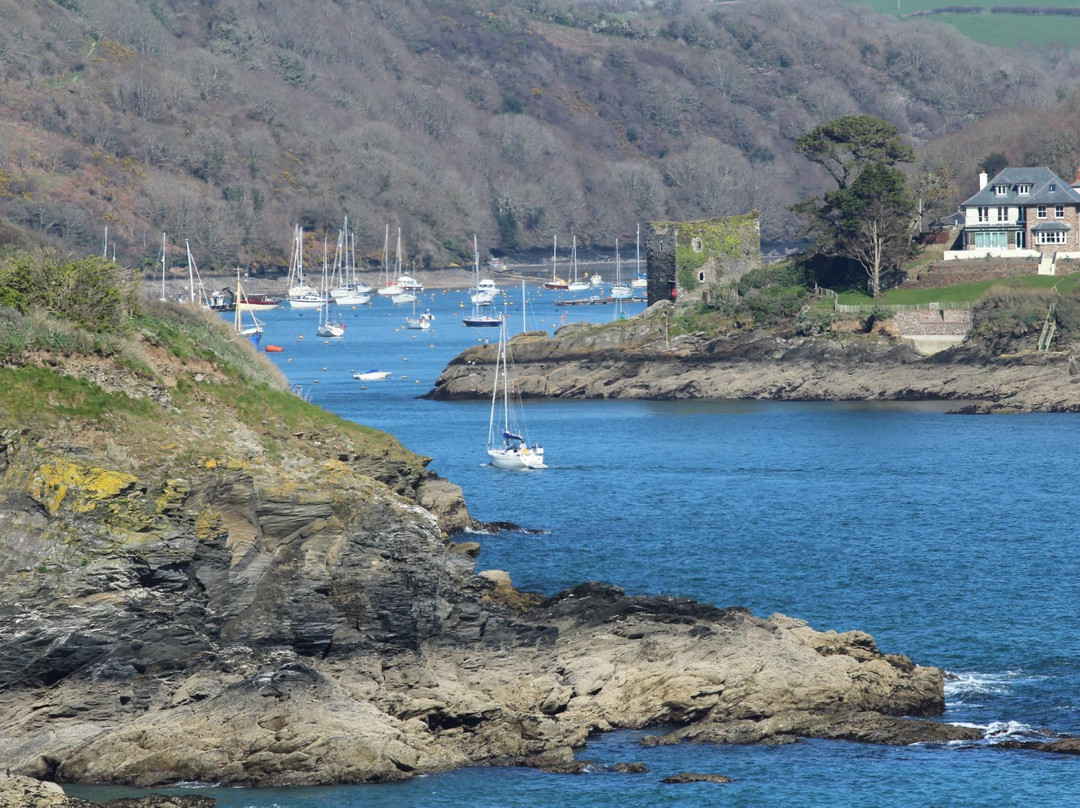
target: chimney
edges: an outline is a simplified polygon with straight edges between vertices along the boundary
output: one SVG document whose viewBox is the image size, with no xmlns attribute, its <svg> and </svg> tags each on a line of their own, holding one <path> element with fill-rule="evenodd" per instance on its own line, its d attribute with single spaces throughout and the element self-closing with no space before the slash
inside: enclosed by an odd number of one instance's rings
<svg viewBox="0 0 1080 808">
<path fill-rule="evenodd" d="M 1077 167 L 1075 171 L 1073 186 L 1074 187 L 1080 186 L 1080 167 Z"/>
<path fill-rule="evenodd" d="M 979 177 L 979 191 L 983 190 L 986 186 L 988 181 L 988 176 L 985 170 L 980 170 Z"/>
</svg>

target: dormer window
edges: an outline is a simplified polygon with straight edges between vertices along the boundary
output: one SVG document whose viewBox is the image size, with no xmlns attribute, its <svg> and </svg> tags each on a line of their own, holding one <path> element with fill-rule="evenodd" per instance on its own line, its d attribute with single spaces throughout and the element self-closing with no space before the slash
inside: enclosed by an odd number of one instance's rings
<svg viewBox="0 0 1080 808">
<path fill-rule="evenodd" d="M 1048 192 L 1052 192 L 1050 193 L 1056 192 L 1056 184 L 1054 183 L 1050 183 L 1048 187 Z"/>
<path fill-rule="evenodd" d="M 1028 184 L 1021 184 L 1016 186 L 1017 194 L 1021 196 L 1025 196 L 1030 195 L 1032 185 Z"/>
<path fill-rule="evenodd" d="M 1003 197 L 1007 195 L 1007 186 L 1003 185 L 995 185 L 994 188 L 995 195 L 999 197 Z"/>
</svg>

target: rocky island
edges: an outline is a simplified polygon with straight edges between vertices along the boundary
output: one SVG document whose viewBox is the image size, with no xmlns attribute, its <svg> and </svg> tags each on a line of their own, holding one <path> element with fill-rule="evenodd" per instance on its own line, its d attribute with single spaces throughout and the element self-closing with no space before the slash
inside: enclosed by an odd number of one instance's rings
<svg viewBox="0 0 1080 808">
<path fill-rule="evenodd" d="M 528 398 L 748 399 L 807 401 L 945 401 L 957 412 L 1080 412 L 1080 382 L 1073 350 L 1034 351 L 1034 338 L 1015 338 L 1000 346 L 975 336 L 950 349 L 926 357 L 904 341 L 887 321 L 874 327 L 871 318 L 849 318 L 842 328 L 824 336 L 795 334 L 789 327 L 744 330 L 721 334 L 676 330 L 680 308 L 662 300 L 649 308 L 643 315 L 602 325 L 569 324 L 549 338 L 545 332 L 522 333 L 511 341 L 519 394 Z M 475 398 L 489 395 L 495 355 L 493 346 L 475 346 L 461 353 L 447 366 L 428 395 L 438 399 Z"/>
<path fill-rule="evenodd" d="M 184 781 L 269 785 L 390 781 L 466 765 L 566 766 L 592 733 L 618 728 L 659 728 L 653 742 L 702 741 L 756 743 L 818 737 L 891 744 L 979 737 L 979 730 L 924 720 L 944 711 L 943 672 L 879 650 L 866 633 L 817 631 L 798 620 L 664 597 L 631 597 L 615 587 L 587 583 L 550 597 L 516 590 L 505 572 L 476 570 L 477 545 L 460 533 L 475 527 L 458 487 L 426 470 L 427 460 L 407 451 L 391 436 L 338 418 L 297 398 L 273 366 L 211 314 L 112 295 L 117 312 L 83 312 L 81 324 L 2 309 L 6 334 L 0 371 L 0 632 L 0 755 L 11 774 L 61 782 L 105 782 L 149 786 Z"/>
</svg>

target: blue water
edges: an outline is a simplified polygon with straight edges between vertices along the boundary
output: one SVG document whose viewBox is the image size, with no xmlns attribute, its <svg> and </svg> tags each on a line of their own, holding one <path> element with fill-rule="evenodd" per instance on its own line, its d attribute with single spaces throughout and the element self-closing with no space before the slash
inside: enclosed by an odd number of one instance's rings
<svg viewBox="0 0 1080 808">
<path fill-rule="evenodd" d="M 927 805 L 1060 805 L 1080 802 L 1080 760 L 993 748 L 992 739 L 1030 737 L 1037 728 L 1080 734 L 1080 635 L 1076 610 L 1080 586 L 1077 546 L 1080 419 L 1072 415 L 946 416 L 943 406 L 740 402 L 527 402 L 530 435 L 544 444 L 549 469 L 538 472 L 502 472 L 486 465 L 487 403 L 419 401 L 452 355 L 494 333 L 460 326 L 462 292 L 438 292 L 423 301 L 438 315 L 431 332 L 404 330 L 406 312 L 385 301 L 346 313 L 347 336 L 328 343 L 314 336 L 315 314 L 281 311 L 267 314 L 267 340 L 285 348 L 273 360 L 312 402 L 359 422 L 392 431 L 408 448 L 432 458 L 430 468 L 462 486 L 473 517 L 509 521 L 544 532 L 484 537 L 478 568 L 507 569 L 518 587 L 552 593 L 586 579 L 616 583 L 633 593 L 687 596 L 721 606 L 740 605 L 766 617 L 776 611 L 807 620 L 814 628 L 869 631 L 882 649 L 945 668 L 957 677 L 947 685 L 947 720 L 985 726 L 990 741 L 978 744 L 892 748 L 814 741 L 781 747 L 637 747 L 639 734 L 624 732 L 592 739 L 578 757 L 598 763 L 594 771 L 578 776 L 547 775 L 524 769 L 472 769 L 419 778 L 404 784 L 316 789 L 206 790 L 222 807 L 380 806 Z M 527 327 L 550 329 L 564 321 L 552 294 L 530 290 Z M 717 772 L 736 778 L 734 784 L 660 785 L 661 777 L 681 771 Z M 567 320 L 611 320 L 610 306 L 568 309 Z M 603 767 L 628 760 L 647 763 L 648 775 L 615 774 Z M 394 374 L 385 382 L 358 383 L 350 372 L 378 367 Z M 83 788 L 71 792 L 94 799 L 133 792 Z M 510 320 L 520 330 L 520 302 Z"/>
</svg>

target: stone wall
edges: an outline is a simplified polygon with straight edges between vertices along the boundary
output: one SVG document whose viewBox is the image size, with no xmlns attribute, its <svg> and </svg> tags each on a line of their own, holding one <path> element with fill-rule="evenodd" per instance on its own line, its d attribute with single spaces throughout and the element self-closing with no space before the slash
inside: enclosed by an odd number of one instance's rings
<svg viewBox="0 0 1080 808">
<path fill-rule="evenodd" d="M 903 337 L 936 336 L 966 336 L 972 325 L 972 311 L 968 309 L 942 309 L 905 312 L 897 312 L 893 317 L 893 321 Z"/>
<path fill-rule="evenodd" d="M 1023 259 L 984 258 L 959 261 L 948 261 L 932 262 L 922 269 L 916 278 L 909 278 L 902 284 L 902 288 L 937 288 L 1026 274 L 1038 274 L 1038 259 L 1027 260 Z"/>
<path fill-rule="evenodd" d="M 754 211 L 743 215 L 702 220 L 678 222 L 650 222 L 646 229 L 646 254 L 648 281 L 648 304 L 672 299 L 672 290 L 677 286 L 680 300 L 700 300 L 720 287 L 736 281 L 751 269 L 761 265 L 760 226 L 758 212 Z"/>
</svg>

